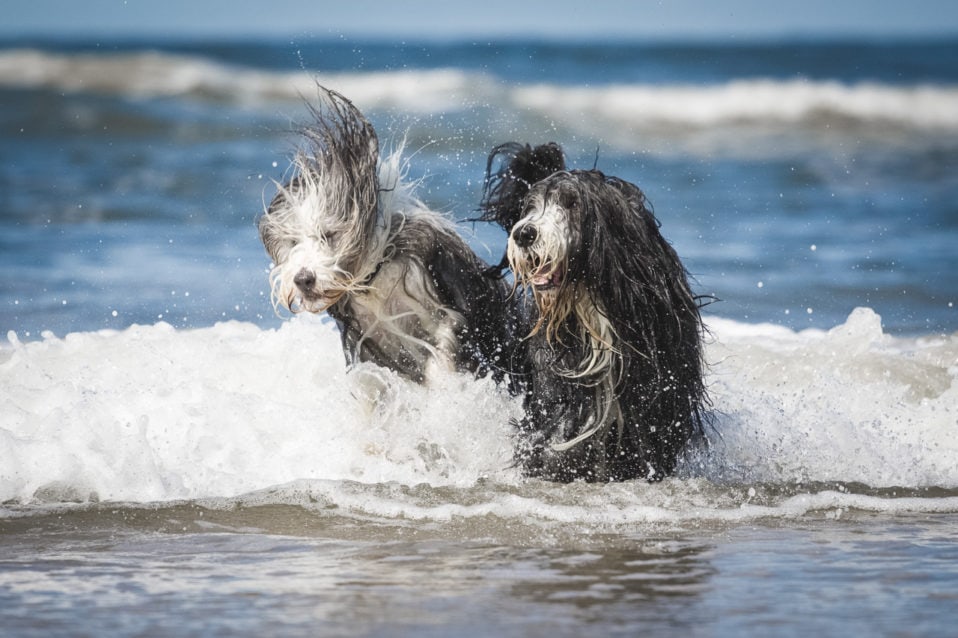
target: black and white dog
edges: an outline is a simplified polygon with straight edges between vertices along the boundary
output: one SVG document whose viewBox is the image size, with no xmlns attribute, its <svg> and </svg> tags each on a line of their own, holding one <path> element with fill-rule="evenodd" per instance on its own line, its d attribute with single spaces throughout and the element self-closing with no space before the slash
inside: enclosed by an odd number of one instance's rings
<svg viewBox="0 0 958 638">
<path fill-rule="evenodd" d="M 403 181 L 401 150 L 381 159 L 376 132 L 350 100 L 320 86 L 318 104 L 309 107 L 314 120 L 302 129 L 305 144 L 294 157 L 291 178 L 281 186 L 257 224 L 261 239 L 273 263 L 270 279 L 274 307 L 317 313 L 326 311 L 337 321 L 348 365 L 367 360 L 389 368 L 407 378 L 422 383 L 440 371 L 471 371 L 481 376 L 491 372 L 499 380 L 512 341 L 507 284 L 482 275 L 487 265 L 472 252 L 447 219 L 428 209 L 413 193 L 412 185 Z"/>
<path fill-rule="evenodd" d="M 525 399 L 525 415 L 518 427 L 517 461 L 527 475 L 562 481 L 580 479 L 591 481 L 662 478 L 674 471 L 679 456 L 690 440 L 703 432 L 708 407 L 702 348 L 703 329 L 697 300 L 690 290 L 687 273 L 673 248 L 660 234 L 659 225 L 639 187 L 596 170 L 566 170 L 562 149 L 554 143 L 534 147 L 510 142 L 497 147 L 490 153 L 480 218 L 501 224 L 509 234 L 506 256 L 518 286 L 530 291 L 535 303 L 528 344 L 529 383 Z"/>
</svg>

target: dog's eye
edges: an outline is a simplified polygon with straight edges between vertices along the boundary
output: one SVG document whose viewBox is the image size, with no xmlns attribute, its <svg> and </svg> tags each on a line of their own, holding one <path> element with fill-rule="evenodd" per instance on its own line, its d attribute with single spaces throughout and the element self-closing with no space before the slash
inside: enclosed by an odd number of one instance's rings
<svg viewBox="0 0 958 638">
<path fill-rule="evenodd" d="M 561 191 L 559 195 L 559 202 L 562 207 L 568 210 L 576 210 L 579 206 L 579 197 L 577 191 Z"/>
<path fill-rule="evenodd" d="M 334 232 L 326 232 L 323 237 L 326 243 L 334 243 L 338 237 L 338 233 Z"/>
</svg>

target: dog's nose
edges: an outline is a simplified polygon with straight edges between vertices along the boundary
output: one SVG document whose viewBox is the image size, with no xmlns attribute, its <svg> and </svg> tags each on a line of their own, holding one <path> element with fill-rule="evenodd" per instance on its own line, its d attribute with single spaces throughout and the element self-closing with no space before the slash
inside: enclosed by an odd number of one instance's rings
<svg viewBox="0 0 958 638">
<path fill-rule="evenodd" d="M 534 225 L 527 223 L 515 228 L 512 233 L 512 238 L 516 245 L 522 248 L 530 247 L 537 239 L 538 233 Z"/>
<path fill-rule="evenodd" d="M 294 277 L 294 284 L 300 289 L 304 291 L 308 291 L 312 289 L 316 282 L 316 275 L 310 270 L 303 268 Z"/>
</svg>

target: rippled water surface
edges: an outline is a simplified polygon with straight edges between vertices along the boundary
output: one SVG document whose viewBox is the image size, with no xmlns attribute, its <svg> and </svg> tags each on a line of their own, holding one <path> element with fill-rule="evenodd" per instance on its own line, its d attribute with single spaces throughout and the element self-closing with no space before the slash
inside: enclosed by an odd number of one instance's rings
<svg viewBox="0 0 958 638">
<path fill-rule="evenodd" d="M 287 506 L 233 506 L 222 510 L 186 504 L 160 507 L 103 506 L 0 522 L 0 591 L 5 629 L 16 635 L 137 634 L 222 635 L 580 635 L 591 632 L 615 636 L 678 631 L 693 635 L 796 634 L 805 633 L 886 635 L 891 627 L 912 635 L 950 635 L 955 618 L 958 548 L 954 541 L 956 515 L 898 515 L 820 510 L 786 521 L 755 521 L 745 524 L 638 525 L 615 529 L 584 525 L 554 529 L 491 517 L 477 521 L 410 522 L 351 519 L 331 511 Z"/>
</svg>

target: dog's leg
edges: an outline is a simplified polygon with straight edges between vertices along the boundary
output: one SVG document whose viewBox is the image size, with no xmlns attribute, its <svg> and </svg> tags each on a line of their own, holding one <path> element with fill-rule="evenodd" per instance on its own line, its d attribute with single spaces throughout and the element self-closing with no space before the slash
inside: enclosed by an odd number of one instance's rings
<svg viewBox="0 0 958 638">
<path fill-rule="evenodd" d="M 383 402 L 390 388 L 390 382 L 384 371 L 378 368 L 363 366 L 358 368 L 350 375 L 353 387 L 351 393 L 358 403 L 366 420 L 372 418 L 376 411 L 382 408 Z"/>
<path fill-rule="evenodd" d="M 434 335 L 436 346 L 426 364 L 424 372 L 424 381 L 426 385 L 436 385 L 436 379 L 443 375 L 447 375 L 456 371 L 456 354 L 459 346 L 456 331 L 457 322 L 455 317 L 447 315 L 444 319 L 436 323 Z"/>
</svg>

